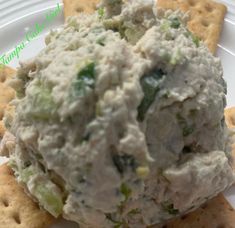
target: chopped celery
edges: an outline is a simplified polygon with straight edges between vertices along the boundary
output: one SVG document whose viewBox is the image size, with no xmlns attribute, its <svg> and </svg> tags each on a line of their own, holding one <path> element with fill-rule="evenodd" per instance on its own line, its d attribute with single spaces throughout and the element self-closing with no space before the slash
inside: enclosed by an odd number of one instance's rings
<svg viewBox="0 0 235 228">
<path fill-rule="evenodd" d="M 35 181 L 33 181 L 35 185 L 35 188 L 31 191 L 30 191 L 33 196 L 35 196 L 43 207 L 54 216 L 57 217 L 62 213 L 63 208 L 63 204 L 62 197 L 58 192 L 52 190 L 56 187 L 52 182 L 51 182 L 47 180 L 43 179 L 38 183 Z M 28 167 L 19 172 L 19 176 L 22 182 L 23 181 L 26 185 L 33 179 L 32 177 L 40 175 L 40 170 L 36 168 L 36 167 L 32 165 Z"/>
<path fill-rule="evenodd" d="M 105 11 L 103 7 L 100 7 L 98 10 L 99 19 L 103 19 L 105 14 Z"/>
<path fill-rule="evenodd" d="M 111 30 L 115 32 L 118 32 L 123 39 L 125 36 L 125 29 L 126 29 L 121 21 L 113 19 L 106 19 L 108 20 L 104 20 L 103 23 L 104 26 L 106 30 Z"/>
<path fill-rule="evenodd" d="M 182 58 L 182 53 L 181 55 L 180 49 L 177 49 L 173 54 L 171 57 L 170 62 L 171 65 L 176 65 L 180 62 Z"/>
<path fill-rule="evenodd" d="M 55 192 L 49 187 L 47 185 L 39 184 L 40 185 L 36 186 L 35 193 L 34 193 L 36 198 L 37 198 L 44 208 L 54 216 L 57 217 L 62 213 L 63 209 L 63 203 L 61 195 Z"/>
<path fill-rule="evenodd" d="M 8 163 L 9 166 L 15 171 L 19 170 L 18 169 L 16 162 L 11 156 L 10 159 Z"/>
<path fill-rule="evenodd" d="M 36 174 L 36 172 L 31 165 L 30 167 L 28 167 L 25 169 L 21 171 L 20 176 L 21 180 L 25 183 L 26 183 L 31 179 L 29 178 Z"/>
<path fill-rule="evenodd" d="M 96 112 L 96 117 L 102 116 L 102 108 L 99 102 L 96 104 L 96 109 L 95 114 Z"/>
<path fill-rule="evenodd" d="M 139 26 L 135 28 L 126 28 L 124 33 L 125 35 L 125 39 L 126 37 L 127 41 L 134 45 L 135 44 L 137 43 L 140 38 L 144 35 L 145 31 L 145 29 Z"/>
<path fill-rule="evenodd" d="M 35 86 L 31 100 L 30 99 L 31 107 L 26 111 L 28 115 L 28 116 L 32 117 L 36 119 L 45 120 L 47 120 L 56 115 L 56 105 L 53 100 L 53 98 L 51 94 L 52 93 L 51 89 L 47 88 L 42 85 Z"/>
<path fill-rule="evenodd" d="M 179 19 L 180 18 L 175 17 L 173 18 L 171 18 L 164 20 L 165 21 L 161 24 L 160 29 L 165 32 L 166 32 L 170 30 L 170 28 L 178 29 L 180 27 L 181 23 Z"/>
<path fill-rule="evenodd" d="M 144 179 L 145 178 L 149 175 L 150 172 L 149 167 L 145 166 L 139 166 L 136 170 L 136 172 L 138 176 L 139 177 Z"/>
<path fill-rule="evenodd" d="M 105 37 L 100 37 L 102 38 L 97 39 L 96 43 L 102 46 L 105 46 Z"/>
</svg>

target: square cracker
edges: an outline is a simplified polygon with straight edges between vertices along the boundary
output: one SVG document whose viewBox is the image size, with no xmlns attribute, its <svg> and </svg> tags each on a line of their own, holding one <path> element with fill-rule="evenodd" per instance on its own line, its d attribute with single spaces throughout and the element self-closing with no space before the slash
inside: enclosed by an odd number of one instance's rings
<svg viewBox="0 0 235 228">
<path fill-rule="evenodd" d="M 5 111 L 8 110 L 13 109 L 13 107 L 9 105 L 9 103 L 15 96 L 15 92 L 12 88 L 7 85 L 8 80 L 9 80 L 15 75 L 16 71 L 10 67 L 4 66 L 0 68 L 0 138 L 3 137 L 3 136 L 5 132 L 5 127 L 2 119 L 3 119 Z"/>
<path fill-rule="evenodd" d="M 222 194 L 221 194 L 216 197 L 210 200 L 205 204 L 195 211 L 176 219 L 171 220 L 167 224 L 154 226 L 151 228 L 234 228 L 235 226 L 235 211 L 231 206 L 226 200 Z"/>
<path fill-rule="evenodd" d="M 81 12 L 90 13 L 94 12 L 96 9 L 97 4 L 101 1 L 99 0 L 63 0 L 64 4 L 64 14 L 65 18 L 76 15 L 80 14 Z"/>
<path fill-rule="evenodd" d="M 199 38 L 205 42 L 211 52 L 215 53 L 217 49 L 217 44 L 218 44 L 223 25 L 225 16 L 227 9 L 225 5 L 209 0 L 157 0 L 157 7 L 159 8 L 176 10 L 179 9 L 184 12 L 189 12 L 190 18 L 188 25 L 189 30 L 199 37 Z"/>
<path fill-rule="evenodd" d="M 5 163 L 4 165 L 0 166 L 0 228 L 47 228 L 54 220 L 54 218 L 46 212 L 40 209 L 26 194 L 23 189 L 17 182 L 14 177 L 13 172 Z"/>
</svg>

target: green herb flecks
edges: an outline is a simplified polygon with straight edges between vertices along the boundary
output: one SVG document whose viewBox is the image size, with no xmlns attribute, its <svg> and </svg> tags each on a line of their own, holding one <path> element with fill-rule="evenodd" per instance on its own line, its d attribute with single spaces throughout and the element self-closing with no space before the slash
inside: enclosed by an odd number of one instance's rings
<svg viewBox="0 0 235 228">
<path fill-rule="evenodd" d="M 26 184 L 27 184 L 31 177 L 35 175 L 35 171 L 33 169 L 31 165 L 30 167 L 28 167 L 24 169 L 20 172 L 20 177 L 22 181 Z"/>
<path fill-rule="evenodd" d="M 132 191 L 125 183 L 123 183 L 120 188 L 120 192 L 124 195 L 125 199 L 125 201 L 127 201 L 131 195 Z"/>
<path fill-rule="evenodd" d="M 120 174 L 122 174 L 129 168 L 134 172 L 137 167 L 136 161 L 134 157 L 130 155 L 124 154 L 125 155 L 121 155 L 114 153 L 112 155 L 112 159 L 115 166 Z"/>
<path fill-rule="evenodd" d="M 200 38 L 195 35 L 192 33 L 191 32 L 191 36 L 193 41 L 197 48 L 198 46 L 199 48 L 200 42 Z"/>
<path fill-rule="evenodd" d="M 169 20 L 164 20 L 160 27 L 160 29 L 164 32 L 170 31 L 169 30 L 170 28 L 170 24 Z"/>
<path fill-rule="evenodd" d="M 155 99 L 156 95 L 160 89 L 160 79 L 162 79 L 164 75 L 164 72 L 161 70 L 154 70 L 154 71 L 147 75 L 142 77 L 140 81 L 141 86 L 144 93 L 144 97 L 141 103 L 138 108 L 138 118 L 137 116 L 138 121 L 143 122 L 145 117 L 145 115 L 149 108 L 151 106 Z"/>
<path fill-rule="evenodd" d="M 105 38 L 104 37 L 100 37 L 102 38 L 97 39 L 96 43 L 102 46 L 105 46 Z"/>
<path fill-rule="evenodd" d="M 128 184 L 122 183 L 121 187 L 120 185 L 120 190 L 119 190 L 122 195 L 124 196 L 124 200 L 122 200 L 118 206 L 118 210 L 120 213 L 121 214 L 122 214 L 125 208 L 125 206 L 132 193 L 132 190 L 126 185 Z"/>
<path fill-rule="evenodd" d="M 118 20 L 112 19 L 106 19 L 108 20 L 104 20 L 103 23 L 104 26 L 106 30 L 111 30 L 115 32 L 118 32 L 120 34 L 121 38 L 125 38 L 125 33 L 126 27 L 125 29 L 124 23 Z"/>
<path fill-rule="evenodd" d="M 31 105 L 30 104 L 31 107 L 29 108 L 28 109 L 26 105 L 25 113 L 27 117 L 40 120 L 46 120 L 50 119 L 54 117 L 55 119 L 56 115 L 57 106 L 53 99 L 52 93 L 52 89 L 48 88 L 40 83 L 36 86 L 35 86 L 33 91 L 29 96 L 29 101 Z"/>
<path fill-rule="evenodd" d="M 171 28 L 178 29 L 180 27 L 181 23 L 179 19 L 180 18 L 174 17 L 176 18 L 168 19 L 170 20 L 170 24 Z"/>
<path fill-rule="evenodd" d="M 99 19 L 103 19 L 105 14 L 105 9 L 102 7 L 101 6 L 98 10 Z"/>
<path fill-rule="evenodd" d="M 106 214 L 106 218 L 114 224 L 114 226 L 112 227 L 117 228 L 121 228 L 123 226 L 124 222 L 122 221 L 117 221 L 114 217 L 113 219 L 113 215 L 111 213 L 107 213 L 109 214 Z"/>
<path fill-rule="evenodd" d="M 177 117 L 178 122 L 182 129 L 182 133 L 184 137 L 186 137 L 193 133 L 195 129 L 195 126 L 193 125 L 189 125 L 185 119 L 186 118 L 183 118 L 178 112 Z"/>
<path fill-rule="evenodd" d="M 73 84 L 73 91 L 75 96 L 78 97 L 83 97 L 86 95 L 88 88 L 93 89 L 94 89 L 95 83 L 95 64 L 94 62 L 90 62 L 78 72 L 77 77 L 74 83 Z"/>
<path fill-rule="evenodd" d="M 196 47 L 199 47 L 200 45 L 200 43 L 201 39 L 194 34 L 188 30 L 187 31 L 185 34 L 186 37 L 191 37 L 192 40 Z"/>
<path fill-rule="evenodd" d="M 132 215 L 141 214 L 141 210 L 138 208 L 134 208 L 136 209 L 133 209 L 126 214 L 128 215 Z"/>
<path fill-rule="evenodd" d="M 162 203 L 161 205 L 165 211 L 172 215 L 177 215 L 179 212 L 179 210 L 174 208 L 174 204 L 167 202 Z"/>
</svg>

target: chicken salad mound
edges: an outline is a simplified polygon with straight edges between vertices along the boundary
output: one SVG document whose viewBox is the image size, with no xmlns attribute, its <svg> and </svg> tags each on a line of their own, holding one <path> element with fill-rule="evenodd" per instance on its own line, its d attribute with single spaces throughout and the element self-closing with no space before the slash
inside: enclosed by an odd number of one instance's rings
<svg viewBox="0 0 235 228">
<path fill-rule="evenodd" d="M 19 182 L 23 183 L 29 193 L 45 209 L 56 217 L 61 215 L 78 223 L 82 227 L 103 228 L 118 227 L 143 228 L 186 213 L 197 208 L 206 201 L 231 186 L 235 178 L 231 165 L 231 149 L 223 111 L 226 104 L 226 84 L 223 79 L 223 72 L 220 60 L 212 55 L 200 40 L 186 29 L 187 16 L 169 11 L 156 13 L 152 1 L 132 0 L 127 1 L 115 0 L 103 0 L 98 11 L 91 15 L 83 15 L 69 18 L 61 30 L 51 32 L 46 39 L 47 46 L 33 60 L 22 63 L 12 84 L 18 93 L 14 102 L 16 106 L 16 113 L 13 120 L 4 119 L 9 131 L 2 143 L 15 139 L 15 147 L 11 146 L 9 151 L 10 163 Z"/>
</svg>

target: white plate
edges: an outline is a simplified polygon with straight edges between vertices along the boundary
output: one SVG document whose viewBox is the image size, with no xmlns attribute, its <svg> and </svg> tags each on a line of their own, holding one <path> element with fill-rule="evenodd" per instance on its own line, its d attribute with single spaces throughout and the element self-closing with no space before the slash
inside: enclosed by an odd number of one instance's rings
<svg viewBox="0 0 235 228">
<path fill-rule="evenodd" d="M 14 50 L 15 46 L 24 40 L 26 32 L 33 29 L 36 23 L 42 22 L 48 12 L 56 7 L 56 3 L 61 2 L 61 0 L 49 0 L 45 1 L 41 0 L 34 0 L 33 5 L 31 0 L 0 0 L 0 57 L 4 54 L 13 50 Z M 235 47 L 235 4 L 234 0 L 220 0 L 228 5 L 229 10 L 224 23 L 223 32 L 219 46 L 217 55 L 221 58 L 224 69 L 224 76 L 228 85 L 228 93 L 227 97 L 228 103 L 228 107 L 235 106 Z M 33 57 L 45 46 L 44 42 L 44 38 L 50 29 L 56 28 L 62 24 L 64 20 L 62 11 L 55 19 L 48 23 L 45 29 L 34 40 L 30 42 L 20 54 L 20 59 L 14 59 L 9 65 L 12 67 L 17 67 L 20 61 Z M 225 196 L 233 206 L 235 209 L 235 187 L 233 187 L 225 192 Z M 59 222 L 50 228 L 73 228 L 78 227 L 77 225 L 63 221 L 57 221 Z M 0 158 L 0 164 L 5 162 L 6 158 Z"/>
</svg>

